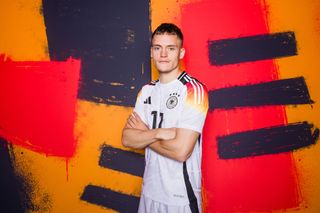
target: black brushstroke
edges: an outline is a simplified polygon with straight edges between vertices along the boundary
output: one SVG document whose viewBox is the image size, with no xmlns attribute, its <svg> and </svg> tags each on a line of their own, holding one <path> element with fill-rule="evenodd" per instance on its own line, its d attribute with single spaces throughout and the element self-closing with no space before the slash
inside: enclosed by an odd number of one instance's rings
<svg viewBox="0 0 320 213">
<path fill-rule="evenodd" d="M 297 55 L 297 46 L 294 32 L 280 32 L 282 33 L 266 34 L 253 36 L 228 39 L 217 40 L 213 41 L 209 41 L 208 47 L 209 49 L 209 60 L 212 65 L 221 65 L 234 64 L 244 62 L 278 58 Z"/>
<path fill-rule="evenodd" d="M 46 28 L 48 42 L 49 52 L 51 60 L 65 60 L 70 57 L 81 59 L 81 76 L 80 89 L 78 94 L 79 98 L 94 102 L 125 106 L 134 106 L 137 93 L 141 87 L 149 82 L 151 78 L 150 65 L 150 27 L 149 0 L 124 0 L 120 1 L 116 0 L 94 0 L 90 1 L 84 0 L 43 0 L 43 12 Z"/>
<path fill-rule="evenodd" d="M 269 154 L 273 154 L 292 151 L 315 144 L 319 136 L 319 129 L 313 127 L 313 125 L 306 122 L 296 123 L 281 126 L 277 126 L 259 129 L 251 131 L 242 132 L 224 136 L 220 137 L 217 137 L 218 147 L 218 154 L 221 159 L 230 159 L 246 157 L 257 156 Z"/>
<path fill-rule="evenodd" d="M 209 92 L 209 105 L 211 110 L 218 109 L 229 109 L 237 107 L 252 107 L 256 106 L 277 105 L 291 105 L 306 104 L 310 104 L 314 103 L 311 99 L 309 93 L 307 85 L 303 77 L 294 78 L 281 80 L 279 80 L 251 85 L 242 86 L 238 86 L 220 89 Z"/>
<path fill-rule="evenodd" d="M 133 175 L 142 177 L 144 172 L 145 163 L 144 159 L 144 155 L 129 151 L 127 151 L 115 148 L 106 145 L 102 147 L 101 157 L 100 155 L 99 165 L 103 167 L 131 174 Z"/>
<path fill-rule="evenodd" d="M 121 193 L 110 190 L 111 189 L 104 188 L 97 186 L 91 185 L 89 185 L 85 187 L 83 194 L 82 194 L 80 199 L 87 202 L 98 205 L 115 210 L 121 212 L 137 212 L 139 204 L 139 197 L 134 196 Z"/>
<path fill-rule="evenodd" d="M 31 201 L 30 191 L 27 186 L 28 186 L 24 179 L 17 175 L 14 170 L 13 160 L 12 160 L 9 149 L 9 146 L 6 140 L 5 140 L 0 137 L 0 196 L 0 212 L 26 212 L 33 207 Z"/>
</svg>

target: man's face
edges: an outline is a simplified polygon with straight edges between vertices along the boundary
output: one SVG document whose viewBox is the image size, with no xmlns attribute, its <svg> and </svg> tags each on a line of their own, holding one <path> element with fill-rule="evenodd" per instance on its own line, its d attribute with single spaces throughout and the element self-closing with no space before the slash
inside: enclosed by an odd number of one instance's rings
<svg viewBox="0 0 320 213">
<path fill-rule="evenodd" d="M 176 36 L 178 35 L 164 34 L 159 34 L 161 35 L 156 35 L 153 37 L 151 51 L 151 56 L 153 60 L 153 62 L 155 66 L 158 70 L 160 74 L 163 73 L 168 73 L 172 71 L 177 71 L 179 68 L 179 60 L 183 58 L 184 56 L 185 50 L 181 46 L 181 40 Z"/>
</svg>

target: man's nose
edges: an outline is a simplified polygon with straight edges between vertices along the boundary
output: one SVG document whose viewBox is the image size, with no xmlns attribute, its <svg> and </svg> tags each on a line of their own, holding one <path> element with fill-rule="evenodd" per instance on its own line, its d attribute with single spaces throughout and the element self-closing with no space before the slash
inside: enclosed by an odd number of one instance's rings
<svg viewBox="0 0 320 213">
<path fill-rule="evenodd" d="M 164 48 L 163 48 L 160 53 L 161 58 L 162 57 L 166 57 L 167 55 L 167 50 Z"/>
</svg>

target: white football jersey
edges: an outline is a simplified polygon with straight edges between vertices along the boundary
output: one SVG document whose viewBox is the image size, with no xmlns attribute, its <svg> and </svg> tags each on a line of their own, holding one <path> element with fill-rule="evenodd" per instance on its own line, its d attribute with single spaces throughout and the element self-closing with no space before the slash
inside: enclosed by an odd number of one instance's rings
<svg viewBox="0 0 320 213">
<path fill-rule="evenodd" d="M 138 95 L 136 104 L 134 109 L 145 123 L 151 128 L 186 128 L 200 133 L 201 134 L 208 108 L 208 93 L 205 86 L 185 72 L 182 72 L 177 79 L 166 84 L 161 84 L 160 81 L 154 81 L 144 86 Z M 186 162 L 182 163 L 163 156 L 146 147 L 145 156 L 146 164 L 144 174 L 142 191 L 143 195 L 156 201 L 170 205 L 187 205 L 196 199 L 201 205 L 201 137 L 199 137 L 191 156 Z"/>
</svg>

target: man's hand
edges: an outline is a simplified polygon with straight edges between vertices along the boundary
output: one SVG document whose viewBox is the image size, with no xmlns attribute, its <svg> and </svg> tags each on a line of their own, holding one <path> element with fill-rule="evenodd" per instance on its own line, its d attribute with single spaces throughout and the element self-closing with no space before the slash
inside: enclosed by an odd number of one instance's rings
<svg viewBox="0 0 320 213">
<path fill-rule="evenodd" d="M 136 149 L 143 149 L 153 142 L 157 141 L 156 134 L 158 133 L 154 130 L 149 130 L 148 126 L 144 123 L 140 117 L 136 112 L 132 112 L 132 114 L 128 117 L 127 122 L 122 132 L 122 142 L 123 146 Z"/>
<path fill-rule="evenodd" d="M 132 113 L 127 120 L 127 123 L 125 128 L 129 128 L 143 130 L 147 130 L 149 129 L 147 125 L 143 122 L 139 115 L 135 112 L 132 112 Z"/>
<path fill-rule="evenodd" d="M 132 114 L 128 117 L 127 122 L 123 130 L 122 139 L 122 144 L 126 147 L 128 147 L 140 149 L 144 148 L 157 141 L 168 140 L 174 139 L 176 136 L 176 128 L 167 128 L 149 129 L 149 127 L 145 124 L 141 118 L 136 112 L 132 112 Z"/>
<path fill-rule="evenodd" d="M 161 140 L 170 140 L 175 138 L 176 136 L 176 128 L 162 128 L 160 129 L 159 130 L 157 136 L 158 139 Z"/>
<path fill-rule="evenodd" d="M 129 128 L 143 130 L 149 130 L 149 127 L 143 122 L 141 118 L 136 112 L 132 112 L 127 121 L 126 128 Z M 160 140 L 169 140 L 175 138 L 176 134 L 176 128 L 160 128 L 162 129 L 158 129 L 157 139 Z"/>
</svg>

